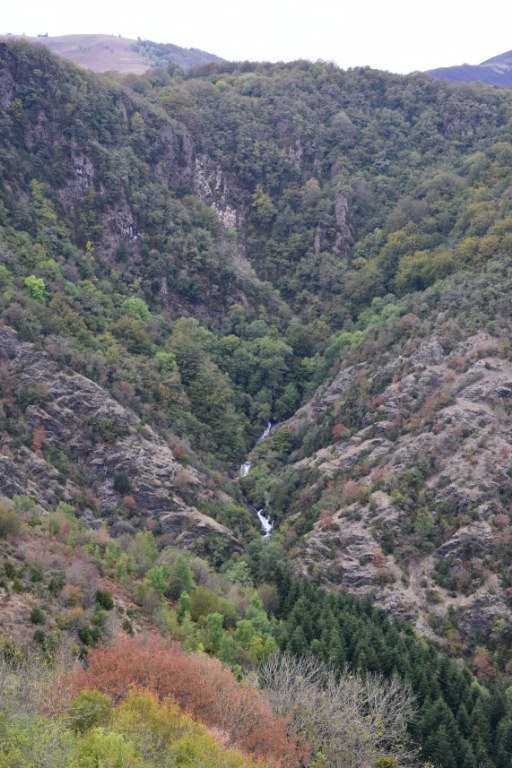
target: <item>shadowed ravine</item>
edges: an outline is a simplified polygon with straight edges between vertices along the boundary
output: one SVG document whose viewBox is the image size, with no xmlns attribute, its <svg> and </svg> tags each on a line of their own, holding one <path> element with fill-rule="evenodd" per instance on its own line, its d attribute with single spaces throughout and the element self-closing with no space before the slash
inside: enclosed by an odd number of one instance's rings
<svg viewBox="0 0 512 768">
<path fill-rule="evenodd" d="M 273 526 L 269 519 L 263 513 L 263 509 L 255 510 L 263 531 L 264 537 L 270 536 Z M 248 475 L 252 465 L 252 462 L 244 462 L 240 467 L 240 471 L 239 476 L 243 478 Z M 272 423 L 269 421 L 265 429 L 257 441 L 258 444 L 269 435 L 272 428 Z"/>
</svg>

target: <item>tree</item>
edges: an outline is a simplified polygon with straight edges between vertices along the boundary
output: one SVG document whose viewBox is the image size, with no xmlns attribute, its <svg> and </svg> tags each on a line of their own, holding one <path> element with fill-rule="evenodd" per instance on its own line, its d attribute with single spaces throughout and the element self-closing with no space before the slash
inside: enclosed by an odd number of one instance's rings
<svg viewBox="0 0 512 768">
<path fill-rule="evenodd" d="M 341 768 L 373 764 L 378 758 L 387 757 L 396 759 L 399 764 L 408 761 L 415 752 L 408 743 L 406 729 L 415 712 L 414 700 L 409 690 L 395 678 L 389 682 L 376 675 L 368 675 L 364 678 L 345 672 L 338 677 L 333 669 L 323 666 L 316 658 L 303 656 L 299 658 L 276 654 L 260 666 L 257 674 L 258 684 L 264 690 L 278 715 L 290 718 L 296 732 L 306 740 L 315 755 L 319 753 L 325 756 L 328 765 Z"/>
<path fill-rule="evenodd" d="M 185 591 L 191 593 L 195 585 L 187 556 L 181 552 L 176 558 L 169 570 L 167 580 L 166 595 L 172 599 L 176 600 L 180 598 L 181 593 Z"/>
<path fill-rule="evenodd" d="M 21 527 L 20 521 L 14 510 L 11 509 L 4 504 L 0 504 L 0 538 L 15 538 L 19 532 Z"/>
<path fill-rule="evenodd" d="M 113 486 L 115 490 L 119 493 L 123 494 L 127 494 L 131 492 L 132 488 L 131 483 L 126 473 L 116 473 L 114 476 Z"/>
<path fill-rule="evenodd" d="M 138 532 L 130 542 L 128 549 L 128 555 L 130 559 L 130 564 L 137 576 L 144 576 L 146 573 L 156 561 L 158 554 L 156 543 L 153 534 L 149 531 L 144 532 Z"/>
<path fill-rule="evenodd" d="M 41 278 L 39 278 L 34 275 L 30 275 L 24 279 L 24 284 L 28 294 L 33 299 L 41 303 L 45 303 L 47 299 L 45 281 Z"/>
<path fill-rule="evenodd" d="M 145 301 L 138 297 L 134 297 L 130 296 L 123 301 L 121 307 L 125 314 L 141 322 L 146 322 L 150 317 L 150 311 Z"/>
<path fill-rule="evenodd" d="M 180 706 L 209 727 L 220 729 L 227 734 L 229 745 L 238 746 L 253 755 L 282 760 L 285 765 L 294 766 L 307 754 L 304 743 L 293 734 L 288 734 L 288 721 L 275 714 L 265 697 L 250 684 L 239 684 L 228 670 L 223 669 L 219 661 L 199 654 L 186 654 L 179 643 L 168 643 L 160 637 L 151 635 L 122 639 L 111 646 L 91 650 L 88 656 L 88 666 L 73 673 L 65 680 L 71 689 L 78 692 L 84 688 L 91 690 L 95 688 L 108 695 L 116 703 L 126 698 L 131 684 L 150 690 L 160 697 L 172 696 Z"/>
<path fill-rule="evenodd" d="M 108 724 L 111 712 L 110 700 L 107 695 L 96 690 L 90 691 L 83 689 L 71 703 L 67 715 L 73 730 L 77 733 L 84 733 L 94 727 Z"/>
</svg>

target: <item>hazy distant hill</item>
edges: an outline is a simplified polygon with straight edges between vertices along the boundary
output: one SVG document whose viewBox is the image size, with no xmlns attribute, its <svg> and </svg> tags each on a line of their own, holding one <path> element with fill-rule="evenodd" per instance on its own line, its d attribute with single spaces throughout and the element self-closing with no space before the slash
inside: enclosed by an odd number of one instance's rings
<svg viewBox="0 0 512 768">
<path fill-rule="evenodd" d="M 194 48 L 184 48 L 171 44 L 154 42 L 140 39 L 136 40 L 104 34 L 79 34 L 48 37 L 24 37 L 28 42 L 42 44 L 56 54 L 77 64 L 96 72 L 114 71 L 129 73 L 141 74 L 152 67 L 175 64 L 186 69 L 211 62 L 223 61 L 220 57 Z"/>
<path fill-rule="evenodd" d="M 487 84 L 496 85 L 503 87 L 510 87 L 512 84 L 512 50 L 492 58 L 478 65 L 465 64 L 458 66 L 434 69 L 427 72 L 428 75 L 453 82 L 457 81 L 470 82 L 479 81 Z"/>
</svg>

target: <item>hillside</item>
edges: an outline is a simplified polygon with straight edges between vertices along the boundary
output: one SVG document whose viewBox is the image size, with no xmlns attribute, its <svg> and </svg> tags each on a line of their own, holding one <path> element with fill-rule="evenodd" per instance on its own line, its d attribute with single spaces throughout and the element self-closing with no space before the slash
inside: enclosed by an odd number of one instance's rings
<svg viewBox="0 0 512 768">
<path fill-rule="evenodd" d="M 281 428 L 289 431 L 290 454 L 280 482 L 275 483 L 269 502 L 290 529 L 297 532 L 295 556 L 302 572 L 359 595 L 370 595 L 393 615 L 405 617 L 427 635 L 439 634 L 453 651 L 470 650 L 485 642 L 492 648 L 500 665 L 508 663 L 510 584 L 508 542 L 510 486 L 509 398 L 512 392 L 512 373 L 508 348 L 507 311 L 494 292 L 497 280 L 506 296 L 510 272 L 495 260 L 479 277 L 459 279 L 436 291 L 427 291 L 419 308 L 410 302 L 400 322 L 371 324 L 340 372 Z M 493 305 L 493 333 L 489 333 L 488 306 Z M 310 515 L 301 514 L 301 502 L 309 499 Z M 429 308 L 435 309 L 437 319 L 429 318 Z"/>
<path fill-rule="evenodd" d="M 453 82 L 478 82 L 501 87 L 510 87 L 512 84 L 512 52 L 509 51 L 485 61 L 480 64 L 476 65 L 465 64 L 457 66 L 447 67 L 430 70 L 425 73 L 430 76 Z"/>
<path fill-rule="evenodd" d="M 343 548 L 332 535 L 332 580 L 362 592 L 375 591 L 381 578 L 400 584 L 406 566 L 384 550 L 384 565 L 371 570 L 361 565 L 391 536 L 402 506 L 428 510 L 426 528 L 411 538 L 405 562 L 429 555 L 417 585 L 397 590 L 405 606 L 439 593 L 437 587 L 480 594 L 471 580 L 457 588 L 453 578 L 434 584 L 435 552 L 473 535 L 464 516 L 436 526 L 434 508 L 449 504 L 437 495 L 435 474 L 453 474 L 456 488 L 473 472 L 466 447 L 450 447 L 443 430 L 433 438 L 421 408 L 452 408 L 445 416 L 461 431 L 477 409 L 486 422 L 493 387 L 507 387 L 509 371 L 476 348 L 503 349 L 505 321 L 489 299 L 466 332 L 465 318 L 453 315 L 460 337 L 448 346 L 438 340 L 438 306 L 423 293 L 419 320 L 405 296 L 451 274 L 476 274 L 459 289 L 470 306 L 476 307 L 475 287 L 493 257 L 504 260 L 510 238 L 507 134 L 512 104 L 506 92 L 460 89 L 419 77 L 402 78 L 366 70 L 343 73 L 328 65 L 218 65 L 218 70 L 181 81 L 166 73 L 144 77 L 132 92 L 71 69 L 22 42 L 2 46 L 4 119 L 3 246 L 4 318 L 35 351 L 4 334 L 9 379 L 4 384 L 6 403 L 6 443 L 15 457 L 7 475 L 26 478 L 37 435 L 42 488 L 29 487 L 49 504 L 79 496 L 74 476 L 93 491 L 98 515 L 123 502 L 111 490 L 115 475 L 128 475 L 140 526 L 146 517 L 164 519 L 176 535 L 194 519 L 229 543 L 235 536 L 257 535 L 258 521 L 244 506 L 242 490 L 257 507 L 270 492 L 270 511 L 277 517 L 276 540 L 291 508 L 300 521 L 291 527 L 301 537 L 323 515 L 340 512 L 332 500 L 322 509 L 323 482 L 339 487 L 360 479 L 343 468 L 368 457 L 369 467 L 396 463 L 398 475 L 414 469 L 413 499 L 397 502 L 376 485 L 372 516 L 382 503 L 383 529 L 376 538 L 352 523 L 350 531 L 361 542 L 341 565 Z M 221 479 L 220 471 L 236 478 L 239 465 L 268 420 L 285 421 L 325 378 L 328 401 L 317 410 L 318 393 L 304 412 L 316 414 L 298 464 L 315 510 L 303 511 L 271 475 L 256 466 L 243 483 Z M 307 424 L 298 427 L 299 411 L 278 451 L 293 462 Z M 507 463 L 495 458 L 491 464 L 499 520 L 507 512 L 502 489 Z M 42 393 L 21 395 L 17 356 L 27 356 L 28 380 L 40 381 Z M 496 607 L 482 631 L 484 636 L 504 612 L 505 570 L 498 581 Z M 467 382 L 483 376 L 485 385 L 480 395 L 454 397 L 467 386 L 458 375 L 468 369 Z M 426 363 L 406 356 L 420 326 Z M 55 404 L 72 400 L 83 387 L 84 406 L 61 414 Z M 414 423 L 395 462 L 398 435 L 397 421 Z M 375 325 L 401 340 L 365 342 Z M 438 465 L 418 470 L 417 464 L 428 443 Z M 447 610 L 449 600 L 441 599 L 442 608 L 425 608 L 419 623 L 426 630 L 426 614 Z M 472 515 L 480 521 L 480 496 L 472 491 Z M 380 597 L 386 605 L 398 596 L 388 585 Z M 492 525 L 484 557 L 494 558 Z M 343 387 L 327 384 L 340 366 Z M 61 88 L 48 101 L 49 83 L 58 80 Z M 64 486 L 50 493 L 52 471 Z M 358 361 L 351 378 L 345 371 L 353 357 Z M 61 373 L 63 365 L 76 371 L 72 380 Z M 314 569 L 310 554 L 304 554 L 304 568 Z M 474 630 L 465 610 L 466 636 Z M 369 348 L 378 370 L 363 354 Z M 20 478 L 18 493 L 30 486 Z M 311 548 L 320 541 L 308 533 Z"/>
<path fill-rule="evenodd" d="M 410 684 L 420 710 L 408 733 L 420 745 L 422 759 L 444 768 L 508 767 L 512 717 L 505 691 L 510 684 L 511 492 L 510 406 L 512 379 L 510 359 L 512 96 L 508 90 L 446 83 L 421 75 L 403 77 L 361 68 L 345 72 L 330 64 L 210 64 L 187 73 L 163 67 L 138 76 L 95 76 L 19 39 L 0 42 L 0 471 L 1 653 L 8 661 L 19 649 L 53 656 L 61 645 L 83 658 L 101 643 L 152 629 L 182 642 L 186 651 L 214 654 L 241 679 L 277 651 L 313 654 L 319 662 Z M 396 758 L 401 736 L 390 745 L 371 743 L 369 764 Z M 324 735 L 309 757 L 315 768 L 340 749 Z M 264 509 L 274 524 L 271 537 L 263 537 L 256 511 Z M 310 733 L 288 700 L 285 714 Z M 321 672 L 324 689 L 338 679 Z M 270 420 L 271 434 L 258 441 Z"/>
<path fill-rule="evenodd" d="M 46 35 L 37 37 L 23 36 L 23 40 L 34 45 L 43 45 L 55 54 L 80 66 L 98 73 L 112 71 L 123 73 L 142 74 L 152 67 L 163 67 L 172 65 L 185 69 L 222 60 L 218 56 L 196 49 L 187 49 L 171 44 L 156 43 L 142 39 L 133 40 L 119 36 L 98 34 L 78 35 L 50 36 Z"/>
</svg>

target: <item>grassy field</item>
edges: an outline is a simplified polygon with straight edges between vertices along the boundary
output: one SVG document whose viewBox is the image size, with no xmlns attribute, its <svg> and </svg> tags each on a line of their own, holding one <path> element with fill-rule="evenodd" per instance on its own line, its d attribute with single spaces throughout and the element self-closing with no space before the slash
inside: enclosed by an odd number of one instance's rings
<svg viewBox="0 0 512 768">
<path fill-rule="evenodd" d="M 50 37 L 23 37 L 30 43 L 45 45 L 54 53 L 79 65 L 96 72 L 116 71 L 122 73 L 142 74 L 155 64 L 150 58 L 141 51 L 136 50 L 138 41 L 117 36 L 101 34 L 78 34 Z M 166 49 L 164 55 L 166 61 L 175 63 L 186 68 L 218 59 L 217 57 L 197 49 L 188 49 L 170 44 L 158 47 Z"/>
</svg>

